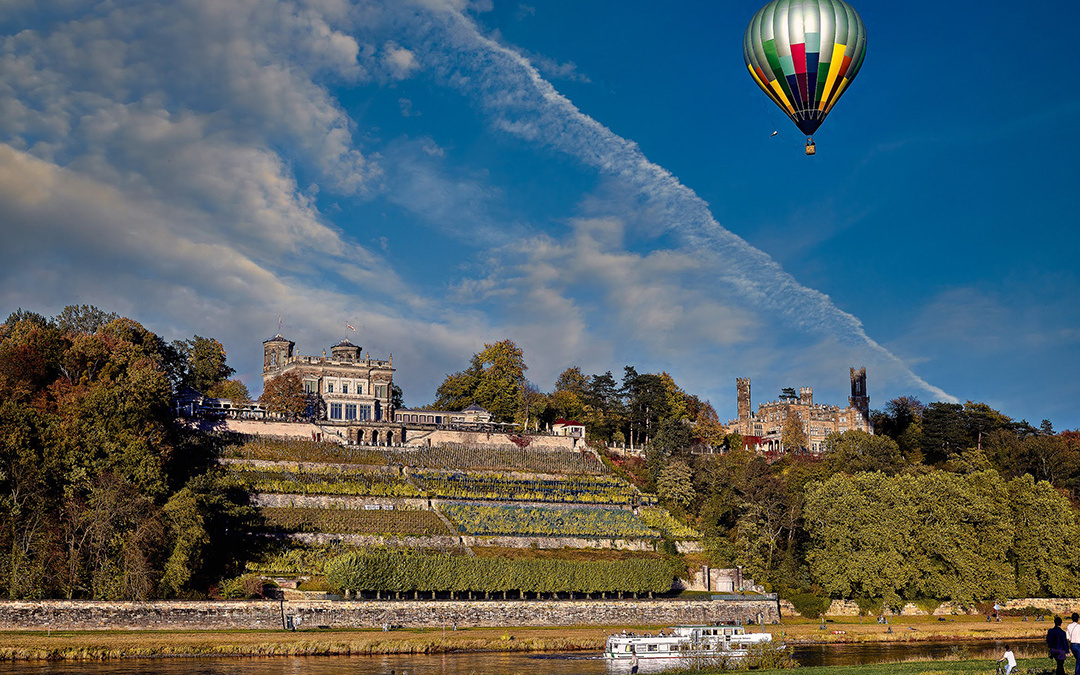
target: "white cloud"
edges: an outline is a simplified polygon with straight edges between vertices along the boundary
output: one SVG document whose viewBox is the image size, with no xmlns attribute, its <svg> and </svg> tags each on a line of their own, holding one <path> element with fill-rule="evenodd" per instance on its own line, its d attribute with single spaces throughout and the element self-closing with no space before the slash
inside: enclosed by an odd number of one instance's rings
<svg viewBox="0 0 1080 675">
<path fill-rule="evenodd" d="M 413 52 L 405 48 L 399 46 L 392 42 L 388 42 L 384 48 L 384 57 L 386 66 L 390 74 L 394 79 L 401 80 L 406 79 L 411 76 L 413 72 L 419 68 L 419 64 Z"/>
<path fill-rule="evenodd" d="M 546 386 L 570 362 L 601 373 L 616 359 L 670 363 L 684 370 L 688 387 L 715 376 L 708 367 L 738 354 L 748 363 L 777 363 L 778 355 L 761 346 L 771 316 L 841 353 L 868 352 L 926 390 L 934 390 L 865 334 L 858 319 L 837 309 L 828 298 L 797 283 L 767 256 L 717 225 L 702 200 L 665 170 L 647 161 L 637 146 L 582 114 L 540 75 L 580 80 L 574 64 L 525 57 L 483 36 L 465 13 L 488 10 L 485 3 L 431 0 L 409 4 L 322 0 L 119 0 L 80 6 L 71 20 L 0 38 L 0 208 L 4 245 L 0 252 L 0 306 L 55 311 L 72 302 L 89 302 L 135 315 L 173 338 L 197 331 L 219 335 L 234 354 L 258 351 L 252 335 L 272 332 L 276 315 L 286 314 L 287 332 L 310 354 L 349 317 L 364 315 L 364 346 L 410 364 L 398 372 L 403 385 L 423 391 L 440 372 L 453 372 L 486 341 L 510 336 L 529 350 L 532 378 Z M 568 237 L 534 232 L 484 169 L 455 164 L 455 150 L 428 137 L 383 139 L 379 129 L 360 129 L 331 87 L 402 87 L 423 68 L 478 102 L 493 128 L 569 155 L 605 177 L 605 184 L 567 224 Z M 478 256 L 470 278 L 447 280 L 449 299 L 422 297 L 397 275 L 386 256 L 402 249 L 393 234 L 361 223 L 345 234 L 315 206 L 330 193 L 347 199 L 384 189 L 386 199 L 441 233 L 471 244 Z M 258 354 L 236 360 L 251 383 L 257 382 Z M 396 96 L 402 114 L 415 114 L 408 98 Z M 355 241 L 374 241 L 374 251 Z"/>
</svg>

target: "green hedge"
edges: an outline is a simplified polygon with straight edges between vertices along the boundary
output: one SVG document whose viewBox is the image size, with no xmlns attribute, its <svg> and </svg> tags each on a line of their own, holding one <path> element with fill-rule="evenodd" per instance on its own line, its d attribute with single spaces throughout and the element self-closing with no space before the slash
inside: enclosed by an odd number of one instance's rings
<svg viewBox="0 0 1080 675">
<path fill-rule="evenodd" d="M 827 610 L 831 603 L 831 599 L 826 597 L 822 597 L 809 593 L 801 593 L 790 596 L 790 600 L 796 611 L 805 618 L 818 618 Z"/>
<path fill-rule="evenodd" d="M 327 582 L 334 588 L 352 591 L 496 592 L 515 591 L 534 593 L 557 593 L 561 592 L 592 593 L 601 592 L 664 593 L 671 589 L 676 570 L 668 561 L 657 559 L 634 559 L 619 561 L 591 562 L 544 559 L 475 558 L 440 554 L 423 554 L 406 550 L 375 549 L 345 553 L 329 561 L 325 566 Z"/>
</svg>

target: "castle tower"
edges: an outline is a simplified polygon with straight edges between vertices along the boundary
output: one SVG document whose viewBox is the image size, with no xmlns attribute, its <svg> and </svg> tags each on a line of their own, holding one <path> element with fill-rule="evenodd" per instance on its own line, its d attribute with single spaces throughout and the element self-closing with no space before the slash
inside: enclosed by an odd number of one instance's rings
<svg viewBox="0 0 1080 675">
<path fill-rule="evenodd" d="M 263 370 L 264 378 L 269 373 L 276 371 L 286 364 L 288 359 L 293 358 L 295 343 L 278 333 L 273 337 L 263 341 L 264 347 L 264 365 Z"/>
<path fill-rule="evenodd" d="M 751 418 L 751 382 L 750 378 L 737 378 L 737 414 L 739 433 L 746 435 L 752 433 Z"/>
<path fill-rule="evenodd" d="M 813 406 L 813 391 L 812 387 L 800 387 L 799 392 L 799 402 L 804 405 Z"/>
<path fill-rule="evenodd" d="M 849 399 L 849 406 L 859 411 L 862 421 L 868 431 L 870 430 L 869 413 L 869 398 L 866 387 L 866 368 L 863 367 L 857 370 L 853 367 L 850 368 L 851 390 L 851 395 Z"/>
<path fill-rule="evenodd" d="M 331 347 L 331 355 L 333 360 L 344 361 L 359 361 L 361 356 L 361 347 L 351 343 L 348 339 L 344 339 Z"/>
</svg>

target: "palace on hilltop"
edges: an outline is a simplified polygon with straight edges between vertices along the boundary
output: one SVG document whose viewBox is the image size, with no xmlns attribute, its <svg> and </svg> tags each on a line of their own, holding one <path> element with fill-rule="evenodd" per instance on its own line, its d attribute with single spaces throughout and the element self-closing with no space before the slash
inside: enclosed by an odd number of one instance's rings
<svg viewBox="0 0 1080 675">
<path fill-rule="evenodd" d="M 807 438 L 807 450 L 814 455 L 820 455 L 824 448 L 824 440 L 831 433 L 857 429 L 873 434 L 869 413 L 869 397 L 866 392 L 866 368 L 850 369 L 851 394 L 846 407 L 814 403 L 812 387 L 801 387 L 796 398 L 784 398 L 759 404 L 757 412 L 753 412 L 751 405 L 751 382 L 749 378 L 737 378 L 737 418 L 729 422 L 727 429 L 743 436 L 747 448 L 769 453 L 781 453 L 797 449 L 783 447 L 782 432 L 785 421 L 792 416 L 797 417 Z"/>
<path fill-rule="evenodd" d="M 269 427 L 241 424 L 242 420 L 254 416 L 265 422 L 280 421 L 280 417 L 271 414 L 260 407 L 256 415 L 237 409 L 223 411 L 239 432 L 295 435 L 355 444 L 425 446 L 459 443 L 478 445 L 506 445 L 522 442 L 512 423 L 496 423 L 489 412 L 474 403 L 462 411 L 446 411 L 394 408 L 393 390 L 394 358 L 380 359 L 363 353 L 362 348 L 346 339 L 330 347 L 330 355 L 308 356 L 297 353 L 294 342 L 279 333 L 263 342 L 264 357 L 263 384 L 290 372 L 298 375 L 309 403 L 304 422 Z M 582 449 L 585 444 L 584 426 L 569 429 L 564 425 L 546 434 L 533 434 L 525 444 L 533 448 Z"/>
</svg>

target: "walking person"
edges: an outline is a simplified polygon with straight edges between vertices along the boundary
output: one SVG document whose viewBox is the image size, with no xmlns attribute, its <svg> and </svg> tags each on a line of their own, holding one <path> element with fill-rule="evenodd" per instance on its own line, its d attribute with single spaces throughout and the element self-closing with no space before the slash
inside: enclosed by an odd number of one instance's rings
<svg viewBox="0 0 1080 675">
<path fill-rule="evenodd" d="M 1074 675 L 1080 675 L 1080 614 L 1074 612 L 1071 616 L 1071 622 L 1066 629 L 1066 635 L 1070 645 L 1070 649 L 1073 656 L 1076 661 Z"/>
<path fill-rule="evenodd" d="M 634 675 L 638 674 L 639 664 L 639 659 L 636 650 L 632 651 L 631 668 L 631 674 Z"/>
<path fill-rule="evenodd" d="M 1046 641 L 1049 651 L 1050 657 L 1055 660 L 1056 664 L 1055 675 L 1065 675 L 1064 670 L 1064 662 L 1069 653 L 1069 642 L 1065 632 L 1061 627 L 1062 620 L 1060 616 L 1054 616 L 1054 627 L 1050 629 L 1047 634 Z"/>
</svg>

